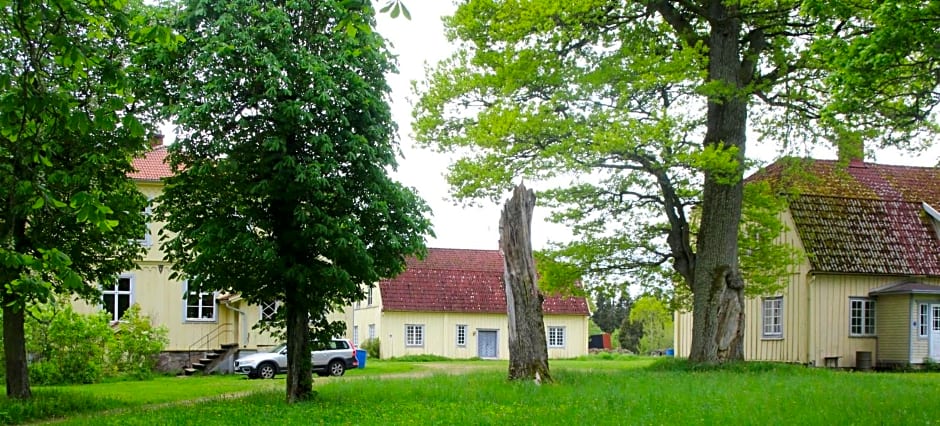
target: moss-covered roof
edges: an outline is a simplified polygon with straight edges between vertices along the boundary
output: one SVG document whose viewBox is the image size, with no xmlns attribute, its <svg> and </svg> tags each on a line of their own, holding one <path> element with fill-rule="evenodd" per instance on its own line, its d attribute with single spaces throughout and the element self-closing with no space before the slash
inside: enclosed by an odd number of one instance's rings
<svg viewBox="0 0 940 426">
<path fill-rule="evenodd" d="M 924 211 L 923 203 L 940 208 L 940 169 L 936 168 L 883 165 L 856 161 L 846 164 L 823 160 L 803 160 L 785 159 L 771 165 L 752 176 L 747 180 L 767 180 L 790 197 L 790 210 L 797 229 L 814 269 L 820 272 L 940 276 L 940 242 L 931 217 Z"/>
</svg>

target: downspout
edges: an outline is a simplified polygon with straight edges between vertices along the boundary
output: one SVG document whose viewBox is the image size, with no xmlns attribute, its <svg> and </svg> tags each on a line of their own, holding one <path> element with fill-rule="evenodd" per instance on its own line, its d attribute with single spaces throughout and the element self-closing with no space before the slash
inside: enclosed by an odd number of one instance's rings
<svg viewBox="0 0 940 426">
<path fill-rule="evenodd" d="M 227 308 L 239 314 L 239 323 L 241 327 L 240 335 L 241 339 L 240 347 L 247 347 L 248 340 L 247 323 L 247 313 L 231 305 L 230 301 L 226 300 L 224 304 Z"/>
</svg>

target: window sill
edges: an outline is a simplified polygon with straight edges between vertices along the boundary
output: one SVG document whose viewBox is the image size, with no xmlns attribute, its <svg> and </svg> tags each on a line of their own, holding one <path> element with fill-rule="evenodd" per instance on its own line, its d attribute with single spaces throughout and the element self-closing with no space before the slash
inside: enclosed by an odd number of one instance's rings
<svg viewBox="0 0 940 426">
<path fill-rule="evenodd" d="M 761 340 L 770 341 L 780 341 L 785 339 L 782 335 L 766 335 L 761 337 Z"/>
<path fill-rule="evenodd" d="M 218 320 L 213 318 L 214 319 L 202 319 L 190 318 L 186 318 L 183 322 L 190 323 L 214 323 L 218 322 Z"/>
<path fill-rule="evenodd" d="M 875 334 L 851 334 L 847 337 L 852 338 L 875 338 L 878 336 Z"/>
</svg>

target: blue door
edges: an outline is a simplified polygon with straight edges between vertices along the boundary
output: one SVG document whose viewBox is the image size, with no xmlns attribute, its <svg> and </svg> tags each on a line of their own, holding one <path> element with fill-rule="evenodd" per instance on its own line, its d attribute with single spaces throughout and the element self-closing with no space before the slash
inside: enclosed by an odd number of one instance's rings
<svg viewBox="0 0 940 426">
<path fill-rule="evenodd" d="M 478 330 L 478 356 L 481 358 L 497 358 L 498 354 L 497 350 L 498 346 L 497 330 Z"/>
</svg>

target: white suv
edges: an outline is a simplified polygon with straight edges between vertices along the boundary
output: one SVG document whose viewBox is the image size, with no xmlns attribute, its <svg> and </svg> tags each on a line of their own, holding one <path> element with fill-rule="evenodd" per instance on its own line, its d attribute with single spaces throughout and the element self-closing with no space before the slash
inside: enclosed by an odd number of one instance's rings
<svg viewBox="0 0 940 426">
<path fill-rule="evenodd" d="M 358 367 L 358 361 L 356 357 L 356 349 L 352 342 L 347 339 L 333 339 L 324 347 L 316 347 L 321 345 L 314 343 L 315 348 L 311 353 L 311 359 L 313 366 L 313 371 L 320 376 L 330 375 L 335 376 L 341 376 L 345 373 L 346 369 Z M 234 368 L 237 373 L 246 375 L 250 378 L 263 378 L 268 379 L 273 378 L 279 373 L 287 373 L 287 344 L 281 344 L 268 351 L 255 353 L 240 358 L 235 361 Z"/>
</svg>

